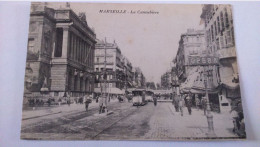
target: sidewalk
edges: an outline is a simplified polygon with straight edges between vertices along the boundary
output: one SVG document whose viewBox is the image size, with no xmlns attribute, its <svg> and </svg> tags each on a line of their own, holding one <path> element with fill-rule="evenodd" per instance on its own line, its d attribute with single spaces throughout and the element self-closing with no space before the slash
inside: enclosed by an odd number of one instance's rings
<svg viewBox="0 0 260 147">
<path fill-rule="evenodd" d="M 187 107 L 184 107 L 184 116 L 181 116 L 180 112 L 175 112 L 175 108 L 174 110 L 173 106 L 171 110 L 175 113 L 174 117 L 181 121 L 177 121 L 176 125 L 179 126 L 178 132 L 184 132 L 188 133 L 185 135 L 192 137 L 207 137 L 206 133 L 208 132 L 208 125 L 207 118 L 204 114 L 204 111 L 200 109 L 201 110 L 198 110 L 194 108 L 192 110 L 192 115 L 188 115 Z M 214 131 L 217 137 L 236 137 L 236 136 L 232 131 L 233 127 L 233 123 L 231 115 L 228 113 L 222 113 L 210 112 L 213 116 L 213 121 Z"/>
<path fill-rule="evenodd" d="M 149 125 L 151 129 L 145 136 L 145 138 L 166 140 L 173 139 L 188 139 L 203 138 L 207 138 L 208 126 L 207 118 L 202 110 L 192 109 L 192 115 L 189 115 L 186 107 L 183 108 L 184 114 L 185 115 L 181 116 L 180 112 L 176 112 L 173 105 L 169 103 L 158 104 L 155 112 L 151 118 Z M 215 133 L 217 138 L 226 137 L 237 137 L 232 131 L 233 127 L 233 123 L 231 119 L 232 118 L 229 113 L 223 114 L 216 113 L 212 112 L 213 118 L 213 122 Z"/>
<path fill-rule="evenodd" d="M 22 120 L 24 120 L 36 118 L 44 116 L 46 116 L 61 113 L 73 112 L 85 110 L 85 104 L 74 104 L 74 103 L 69 106 L 66 104 L 59 106 L 52 106 L 52 108 L 46 107 L 46 109 L 38 110 L 32 110 L 34 109 L 30 110 L 23 111 L 22 116 Z M 99 103 L 96 103 L 96 102 L 94 99 L 91 104 L 90 102 L 88 109 L 98 108 L 99 107 Z M 109 103 L 114 103 L 119 101 L 116 99 L 111 99 Z"/>
</svg>

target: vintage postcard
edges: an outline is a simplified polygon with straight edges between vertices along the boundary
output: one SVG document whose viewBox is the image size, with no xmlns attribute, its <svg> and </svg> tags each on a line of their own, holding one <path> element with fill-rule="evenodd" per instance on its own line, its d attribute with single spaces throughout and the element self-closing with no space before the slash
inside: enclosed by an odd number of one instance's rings
<svg viewBox="0 0 260 147">
<path fill-rule="evenodd" d="M 31 7 L 28 40 L 28 46 L 25 74 L 21 135 L 21 139 L 34 140 L 199 140 L 228 139 L 237 140 L 246 138 L 245 124 L 242 106 L 233 24 L 232 6 L 225 4 L 139 4 L 81 3 L 65 2 L 61 3 L 43 2 L 32 2 Z"/>
</svg>

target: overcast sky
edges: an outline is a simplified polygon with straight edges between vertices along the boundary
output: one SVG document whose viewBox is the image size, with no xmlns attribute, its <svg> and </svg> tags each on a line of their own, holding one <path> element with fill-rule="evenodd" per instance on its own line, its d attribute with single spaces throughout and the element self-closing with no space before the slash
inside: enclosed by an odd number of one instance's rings
<svg viewBox="0 0 260 147">
<path fill-rule="evenodd" d="M 139 66 L 143 72 L 148 82 L 149 81 L 160 82 L 160 78 L 163 73 L 170 69 L 170 63 L 175 56 L 178 48 L 178 44 L 181 34 L 186 32 L 188 28 L 200 29 L 204 27 L 200 24 L 200 16 L 202 9 L 201 5 L 164 4 L 111 4 L 77 3 L 70 3 L 70 7 L 78 14 L 80 12 L 86 12 L 87 22 L 89 26 L 94 28 L 98 39 L 103 39 L 106 37 L 109 42 L 115 40 L 121 50 L 123 55 L 127 57 L 134 66 Z M 159 14 L 121 14 L 99 13 L 99 10 L 127 10 L 127 12 L 140 10 L 145 11 L 152 11 L 159 12 Z"/>
</svg>

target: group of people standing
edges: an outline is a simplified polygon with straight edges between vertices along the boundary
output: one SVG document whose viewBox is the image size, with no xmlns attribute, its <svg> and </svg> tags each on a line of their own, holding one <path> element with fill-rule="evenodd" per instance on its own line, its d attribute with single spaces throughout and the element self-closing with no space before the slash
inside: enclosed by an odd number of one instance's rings
<svg viewBox="0 0 260 147">
<path fill-rule="evenodd" d="M 85 105 L 85 110 L 88 111 L 89 104 L 92 102 L 92 96 L 89 94 L 87 94 L 82 97 L 75 97 L 73 101 L 74 101 L 74 104 L 79 104 L 77 103 L 82 104 L 84 103 Z M 65 93 L 63 98 L 66 102 L 66 103 L 69 107 L 71 103 L 71 98 L 69 94 L 67 93 Z M 62 101 L 62 100 L 60 97 L 58 100 L 59 107 L 61 105 Z"/>
<path fill-rule="evenodd" d="M 181 112 L 181 116 L 183 116 L 183 110 L 184 106 L 186 106 L 188 111 L 189 115 L 192 115 L 192 109 L 191 109 L 193 104 L 192 101 L 192 93 L 186 94 L 176 95 L 178 94 L 174 93 L 172 94 L 171 95 L 173 101 L 172 102 L 173 106 L 174 105 L 176 113 L 177 112 Z M 197 110 L 199 110 L 201 105 L 204 111 L 204 115 L 206 115 L 207 103 L 206 105 L 207 101 L 205 97 L 204 97 L 200 100 L 198 97 L 198 95 L 195 95 L 195 103 Z"/>
</svg>

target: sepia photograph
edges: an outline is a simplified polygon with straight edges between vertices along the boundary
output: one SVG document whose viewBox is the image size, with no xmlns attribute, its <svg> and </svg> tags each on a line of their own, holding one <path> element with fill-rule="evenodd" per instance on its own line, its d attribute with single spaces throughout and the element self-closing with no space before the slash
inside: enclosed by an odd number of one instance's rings
<svg viewBox="0 0 260 147">
<path fill-rule="evenodd" d="M 226 4 L 144 4 L 124 3 L 48 2 L 32 2 L 31 4 L 28 36 L 27 51 L 22 112 L 21 139 L 28 140 L 156 140 L 160 141 L 197 140 L 211 141 L 216 140 L 246 140 L 245 124 L 240 87 L 239 69 L 236 54 L 235 31 L 233 20 L 232 5 Z"/>
</svg>

